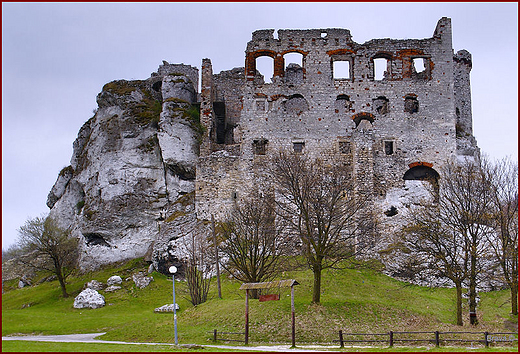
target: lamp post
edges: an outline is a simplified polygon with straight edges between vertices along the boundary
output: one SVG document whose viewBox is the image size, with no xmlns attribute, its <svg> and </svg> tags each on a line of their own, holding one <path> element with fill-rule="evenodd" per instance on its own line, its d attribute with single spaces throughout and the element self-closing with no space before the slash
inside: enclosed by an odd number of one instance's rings
<svg viewBox="0 0 520 354">
<path fill-rule="evenodd" d="M 175 299 L 175 282 L 174 275 L 177 271 L 177 269 L 174 265 L 169 268 L 169 271 L 172 275 L 172 281 L 173 287 L 172 285 L 173 301 L 174 321 L 174 331 L 175 345 L 178 345 L 177 326 L 176 304 Z"/>
</svg>

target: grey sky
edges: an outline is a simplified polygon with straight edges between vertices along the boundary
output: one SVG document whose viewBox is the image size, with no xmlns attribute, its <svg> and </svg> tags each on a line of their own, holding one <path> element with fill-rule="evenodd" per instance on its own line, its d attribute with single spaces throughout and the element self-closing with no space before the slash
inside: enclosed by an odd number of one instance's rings
<svg viewBox="0 0 520 354">
<path fill-rule="evenodd" d="M 348 28 L 355 42 L 361 43 L 376 38 L 431 38 L 438 20 L 444 16 L 452 18 L 454 50 L 466 49 L 473 55 L 473 68 L 471 74 L 474 132 L 481 150 L 494 158 L 510 156 L 517 161 L 518 33 L 518 3 L 318 3 L 2 3 L 2 240 L 4 249 L 15 240 L 19 226 L 28 218 L 47 212 L 46 198 L 61 169 L 69 164 L 72 153 L 72 144 L 80 127 L 92 116 L 96 106 L 96 97 L 105 83 L 118 79 L 147 79 L 165 59 L 171 63 L 184 63 L 199 67 L 203 58 L 211 58 L 215 73 L 244 65 L 244 51 L 253 31 L 259 29 Z"/>
</svg>

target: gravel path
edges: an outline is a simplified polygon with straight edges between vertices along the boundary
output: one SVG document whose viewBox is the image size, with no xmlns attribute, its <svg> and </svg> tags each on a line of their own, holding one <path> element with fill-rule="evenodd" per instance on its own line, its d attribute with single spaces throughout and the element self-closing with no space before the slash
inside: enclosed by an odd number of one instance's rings
<svg viewBox="0 0 520 354">
<path fill-rule="evenodd" d="M 98 343 L 121 344 L 146 345 L 168 345 L 173 346 L 173 343 L 143 343 L 133 342 L 111 341 L 96 339 L 98 337 L 106 333 L 92 333 L 90 334 L 53 335 L 45 335 L 33 336 L 29 335 L 17 336 L 12 336 L 2 337 L 2 341 L 17 340 L 33 341 L 56 342 L 65 342 Z M 282 352 L 311 352 L 337 350 L 339 346 L 315 346 L 304 348 L 298 348 L 290 349 L 290 345 L 266 346 L 237 346 L 215 345 L 202 345 L 202 347 L 228 349 L 232 349 L 244 351 L 252 350 L 255 351 Z M 187 344 L 183 345 L 179 346 L 188 348 L 194 346 L 194 345 Z"/>
</svg>

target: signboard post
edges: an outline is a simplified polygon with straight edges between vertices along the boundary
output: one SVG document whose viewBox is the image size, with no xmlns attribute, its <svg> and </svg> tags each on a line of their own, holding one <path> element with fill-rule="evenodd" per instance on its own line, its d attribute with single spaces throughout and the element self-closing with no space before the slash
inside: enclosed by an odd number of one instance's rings
<svg viewBox="0 0 520 354">
<path fill-rule="evenodd" d="M 247 346 L 249 339 L 249 290 L 256 289 L 268 289 L 286 287 L 291 287 L 291 322 L 292 328 L 291 332 L 292 338 L 292 347 L 295 347 L 295 317 L 294 294 L 294 286 L 299 284 L 295 279 L 291 279 L 289 280 L 282 280 L 269 282 L 257 283 L 243 283 L 239 290 L 246 290 L 245 311 L 245 343 Z M 265 301 L 274 300 L 274 299 L 265 300 Z"/>
</svg>

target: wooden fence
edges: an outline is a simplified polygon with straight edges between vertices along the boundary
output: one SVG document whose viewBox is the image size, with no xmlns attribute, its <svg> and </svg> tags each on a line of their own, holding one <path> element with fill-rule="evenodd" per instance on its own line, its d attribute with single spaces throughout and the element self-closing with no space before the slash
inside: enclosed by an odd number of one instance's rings
<svg viewBox="0 0 520 354">
<path fill-rule="evenodd" d="M 490 344 L 511 343 L 518 342 L 518 333 L 512 332 L 503 332 L 499 333 L 485 332 L 454 332 L 426 331 L 404 332 L 392 331 L 385 333 L 345 333 L 339 330 L 339 340 L 333 340 L 333 342 L 339 342 L 340 348 L 344 348 L 346 343 L 375 343 L 388 344 L 391 348 L 397 343 L 434 343 L 438 348 L 441 344 L 452 343 L 480 343 L 489 348 Z M 220 332 L 215 329 L 211 332 L 213 335 L 213 341 L 222 341 L 245 342 L 245 332 Z M 243 336 L 242 339 L 237 339 L 237 336 Z M 235 336 L 230 339 L 229 336 Z"/>
<path fill-rule="evenodd" d="M 339 334 L 339 339 L 332 342 L 339 342 L 342 349 L 345 343 L 387 343 L 391 347 L 398 342 L 405 343 L 423 342 L 434 343 L 437 347 L 444 343 L 456 342 L 461 343 L 482 343 L 485 347 L 489 347 L 491 343 L 495 344 L 500 343 L 512 343 L 518 340 L 518 333 L 510 332 L 493 333 L 489 332 L 442 332 L 438 331 L 432 332 L 397 332 L 391 331 L 387 333 L 344 333 L 340 329 Z M 428 334 L 431 336 L 426 336 Z"/>
</svg>

